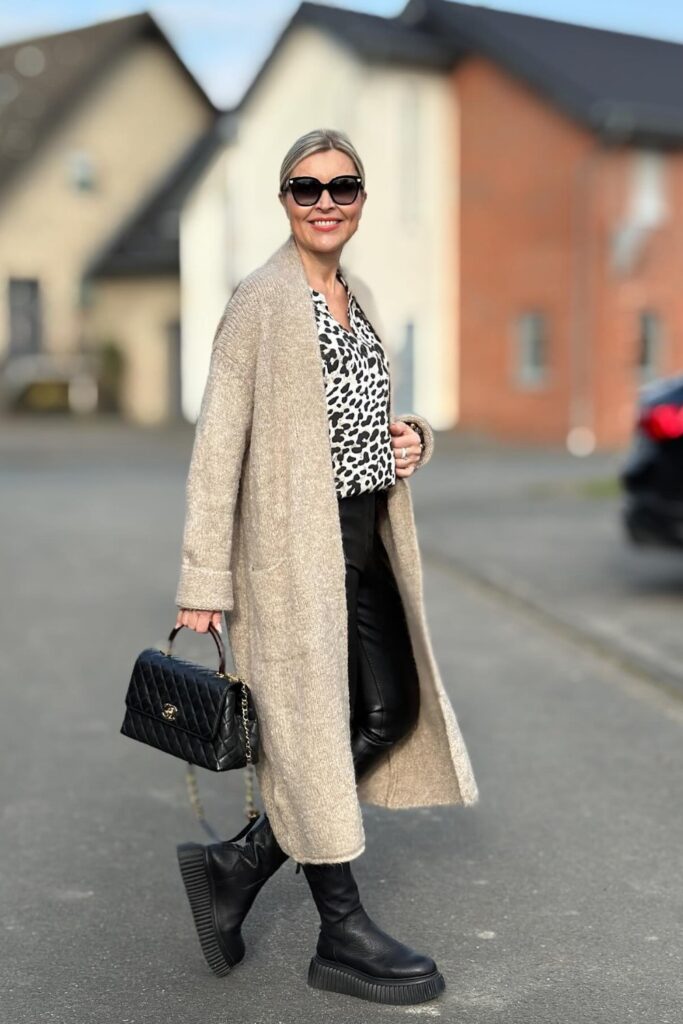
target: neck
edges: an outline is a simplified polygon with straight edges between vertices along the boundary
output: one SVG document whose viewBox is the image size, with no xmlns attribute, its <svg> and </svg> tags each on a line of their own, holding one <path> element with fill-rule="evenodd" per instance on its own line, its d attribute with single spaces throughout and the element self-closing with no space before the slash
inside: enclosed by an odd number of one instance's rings
<svg viewBox="0 0 683 1024">
<path fill-rule="evenodd" d="M 337 272 L 339 268 L 339 260 L 341 253 L 341 249 L 328 253 L 321 253 L 313 252 L 302 247 L 294 238 L 309 286 L 324 293 L 333 290 Z"/>
</svg>

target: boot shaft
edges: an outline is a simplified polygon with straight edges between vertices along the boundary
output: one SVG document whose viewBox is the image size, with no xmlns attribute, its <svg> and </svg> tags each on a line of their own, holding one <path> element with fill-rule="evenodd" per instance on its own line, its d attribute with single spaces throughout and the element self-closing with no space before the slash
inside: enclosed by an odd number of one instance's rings
<svg viewBox="0 0 683 1024">
<path fill-rule="evenodd" d="M 315 864 L 303 863 L 302 867 L 320 916 L 322 925 L 335 925 L 361 906 L 359 891 L 351 870 L 350 861 L 339 863 Z"/>
<path fill-rule="evenodd" d="M 226 878 L 231 886 L 240 878 L 252 883 L 260 877 L 264 881 L 272 875 L 288 858 L 277 842 L 267 815 L 263 814 L 249 832 L 244 843 L 227 841 L 211 844 L 206 847 L 207 861 L 216 878 Z"/>
</svg>

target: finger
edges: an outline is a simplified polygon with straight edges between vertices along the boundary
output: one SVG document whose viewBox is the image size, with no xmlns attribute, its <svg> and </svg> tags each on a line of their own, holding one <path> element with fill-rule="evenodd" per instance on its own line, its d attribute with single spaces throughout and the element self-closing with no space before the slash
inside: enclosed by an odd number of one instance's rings
<svg viewBox="0 0 683 1024">
<path fill-rule="evenodd" d="M 394 449 L 400 450 L 404 447 L 409 450 L 415 450 L 419 452 L 421 449 L 421 443 L 419 437 L 415 432 L 411 431 L 410 433 L 411 437 L 395 438 L 391 438 L 391 444 Z"/>
<path fill-rule="evenodd" d="M 406 447 L 406 456 L 404 457 L 398 453 L 402 449 L 395 449 L 395 458 L 397 462 L 405 465 L 409 465 L 415 462 L 419 461 L 420 453 L 420 449 Z"/>
<path fill-rule="evenodd" d="M 211 623 L 218 631 L 222 633 L 222 615 L 221 611 L 213 611 L 211 618 Z"/>
<path fill-rule="evenodd" d="M 211 620 L 211 613 L 207 611 L 203 611 L 196 613 L 198 614 L 196 630 L 200 633 L 205 633 L 208 631 L 208 627 Z"/>
</svg>

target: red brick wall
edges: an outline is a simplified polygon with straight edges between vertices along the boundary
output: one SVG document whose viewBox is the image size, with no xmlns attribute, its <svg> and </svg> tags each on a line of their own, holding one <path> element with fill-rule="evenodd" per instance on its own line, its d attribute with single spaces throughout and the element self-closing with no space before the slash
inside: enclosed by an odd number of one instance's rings
<svg viewBox="0 0 683 1024">
<path fill-rule="evenodd" d="M 588 133 L 535 92 L 484 57 L 470 57 L 452 73 L 460 128 L 460 200 L 458 249 L 460 262 L 460 425 L 509 439 L 563 442 L 571 425 L 584 425 L 594 430 L 599 446 L 615 446 L 628 440 L 632 427 L 636 380 L 634 368 L 638 307 L 650 303 L 663 314 L 670 343 L 666 369 L 683 368 L 681 288 L 678 280 L 683 234 L 683 214 L 652 236 L 635 271 L 622 277 L 609 270 L 609 248 L 612 229 L 625 210 L 631 157 L 629 148 L 604 149 Z M 547 384 L 533 391 L 515 382 L 515 315 L 530 309 L 544 310 L 549 328 L 550 366 Z M 680 156 L 668 161 L 672 211 L 682 210 L 683 182 Z"/>
<path fill-rule="evenodd" d="M 683 156 L 673 152 L 667 156 L 665 166 L 665 192 L 670 210 L 670 219 L 649 234 L 632 269 L 624 274 L 610 268 L 610 240 L 614 227 L 624 215 L 632 173 L 632 151 L 621 146 L 603 157 L 596 198 L 596 207 L 595 324 L 593 348 L 595 358 L 594 371 L 595 423 L 599 444 L 617 447 L 630 437 L 636 406 L 638 381 L 636 369 L 639 310 L 650 308 L 658 312 L 662 319 L 664 330 L 662 375 L 683 372 Z"/>
</svg>

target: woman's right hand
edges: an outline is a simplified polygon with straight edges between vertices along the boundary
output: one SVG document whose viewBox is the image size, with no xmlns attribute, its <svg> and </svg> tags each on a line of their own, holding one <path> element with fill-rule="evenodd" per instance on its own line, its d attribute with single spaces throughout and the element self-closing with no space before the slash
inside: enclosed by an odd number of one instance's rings
<svg viewBox="0 0 683 1024">
<path fill-rule="evenodd" d="M 207 633 L 211 623 L 220 633 L 222 633 L 222 613 L 220 610 L 214 611 L 184 609 L 179 609 L 175 625 L 176 627 L 182 625 L 186 626 L 200 633 Z"/>
</svg>

